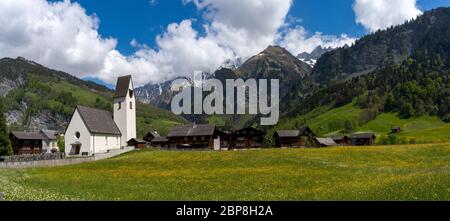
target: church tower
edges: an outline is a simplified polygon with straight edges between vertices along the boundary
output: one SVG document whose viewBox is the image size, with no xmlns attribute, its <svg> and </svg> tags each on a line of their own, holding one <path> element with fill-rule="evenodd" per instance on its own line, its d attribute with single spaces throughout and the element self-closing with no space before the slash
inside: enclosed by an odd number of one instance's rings
<svg viewBox="0 0 450 221">
<path fill-rule="evenodd" d="M 121 146 L 126 146 L 128 141 L 133 138 L 136 138 L 136 103 L 133 84 L 132 80 L 130 75 L 128 76 L 123 76 L 118 78 L 115 91 L 113 105 L 114 110 L 113 113 L 114 120 L 120 131 L 122 135 L 121 140 Z"/>
</svg>

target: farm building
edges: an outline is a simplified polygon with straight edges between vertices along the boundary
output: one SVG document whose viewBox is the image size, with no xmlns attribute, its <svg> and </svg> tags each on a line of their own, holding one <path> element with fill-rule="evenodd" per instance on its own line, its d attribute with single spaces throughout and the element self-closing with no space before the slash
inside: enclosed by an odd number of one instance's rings
<svg viewBox="0 0 450 221">
<path fill-rule="evenodd" d="M 317 146 L 324 147 L 338 146 L 338 144 L 331 138 L 315 138 L 316 143 L 317 141 Z"/>
<path fill-rule="evenodd" d="M 352 145 L 358 146 L 362 146 L 373 145 L 375 142 L 376 137 L 375 134 L 371 133 L 361 133 L 359 134 L 352 134 L 350 137 Z"/>
<path fill-rule="evenodd" d="M 156 147 L 163 148 L 168 147 L 169 144 L 168 143 L 169 140 L 165 137 L 156 137 L 151 140 L 151 146 Z"/>
<path fill-rule="evenodd" d="M 34 132 L 24 132 L 14 131 L 9 134 L 9 136 L 12 146 L 14 155 L 29 154 L 34 154 L 49 153 L 53 151 L 57 151 L 58 148 L 57 143 L 57 136 L 60 134 L 56 131 L 46 130 L 42 130 Z"/>
<path fill-rule="evenodd" d="M 139 139 L 135 138 L 130 139 L 127 143 L 127 145 L 131 147 L 132 146 L 136 148 L 143 149 L 141 148 L 146 148 L 147 146 L 147 142 L 144 140 Z"/>
<path fill-rule="evenodd" d="M 172 148 L 195 148 L 193 149 L 201 148 L 214 149 L 215 141 L 218 137 L 216 126 L 212 124 L 196 124 L 192 125 L 182 125 L 174 127 L 169 133 L 167 137 L 168 141 L 168 146 Z"/>
<path fill-rule="evenodd" d="M 237 148 L 258 148 L 262 147 L 264 138 L 265 132 L 259 130 L 252 127 L 247 127 L 242 129 L 234 131 L 231 135 L 231 140 L 232 146 L 236 147 Z"/>
<path fill-rule="evenodd" d="M 65 147 L 66 155 L 93 155 L 97 153 L 103 153 L 126 146 L 128 141 L 136 136 L 136 105 L 134 94 L 134 90 L 131 76 L 119 77 L 117 83 L 113 101 L 113 112 L 86 107 L 81 106 L 77 106 L 65 131 Z"/>
<path fill-rule="evenodd" d="M 402 132 L 401 131 L 401 127 L 399 126 L 393 126 L 391 129 L 391 133 L 394 134 Z"/>
<path fill-rule="evenodd" d="M 161 137 L 157 131 L 155 130 L 150 132 L 149 132 L 145 135 L 143 139 L 148 142 L 152 142 L 153 139 L 157 137 Z"/>
<path fill-rule="evenodd" d="M 342 146 L 351 145 L 351 141 L 350 137 L 349 137 L 345 135 L 341 135 L 339 136 L 335 136 L 331 138 L 337 143 L 337 144 Z"/>
<path fill-rule="evenodd" d="M 302 147 L 313 146 L 313 140 L 316 135 L 315 134 L 309 127 L 303 127 L 298 130 L 279 130 L 275 132 L 273 138 L 274 136 L 275 147 Z"/>
</svg>

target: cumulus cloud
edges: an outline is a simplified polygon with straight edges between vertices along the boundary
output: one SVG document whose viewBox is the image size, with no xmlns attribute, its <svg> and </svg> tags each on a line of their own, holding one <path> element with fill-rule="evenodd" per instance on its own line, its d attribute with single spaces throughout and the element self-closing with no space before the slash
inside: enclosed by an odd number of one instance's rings
<svg viewBox="0 0 450 221">
<path fill-rule="evenodd" d="M 80 76 L 96 73 L 103 68 L 103 62 L 105 58 L 116 46 L 116 40 L 112 38 L 102 38 L 97 31 L 99 23 L 97 17 L 93 16 L 87 16 L 84 9 L 80 5 L 66 1 L 54 3 L 49 3 L 44 0 L 2 0 L 0 3 L 0 57 L 13 57 L 22 56 L 39 62 L 54 68 L 64 70 L 71 73 L 76 73 Z"/>
<path fill-rule="evenodd" d="M 373 32 L 380 29 L 384 29 L 393 25 L 401 24 L 410 19 L 416 17 L 422 13 L 418 8 L 416 4 L 416 0 L 356 0 L 353 7 L 354 11 L 356 15 L 356 22 L 364 26 L 368 31 Z"/>
<path fill-rule="evenodd" d="M 281 38 L 279 44 L 295 55 L 297 55 L 303 52 L 307 52 L 309 53 L 313 50 L 318 46 L 335 48 L 340 47 L 346 45 L 352 45 L 356 39 L 344 34 L 338 37 L 331 35 L 324 35 L 319 32 L 314 33 L 313 35 L 309 35 L 307 31 L 301 26 L 296 27 L 287 29 L 284 34 Z"/>
<path fill-rule="evenodd" d="M 0 57 L 13 57 L 22 56 L 52 68 L 62 70 L 80 77 L 96 77 L 108 83 L 114 83 L 118 75 L 132 74 L 136 85 L 142 85 L 150 82 L 156 83 L 179 76 L 191 76 L 194 71 L 213 71 L 227 60 L 240 57 L 244 59 L 258 53 L 269 45 L 279 43 L 295 54 L 310 50 L 319 45 L 335 47 L 353 40 L 345 34 L 339 37 L 328 36 L 317 33 L 311 36 L 300 26 L 290 28 L 292 20 L 287 16 L 293 0 L 182 0 L 186 4 L 194 4 L 204 18 L 204 32 L 200 33 L 192 27 L 193 20 L 187 19 L 168 25 L 166 30 L 157 37 L 154 46 L 150 47 L 133 39 L 129 44 L 136 49 L 133 54 L 125 56 L 116 49 L 117 39 L 100 35 L 98 31 L 100 20 L 94 15 L 87 15 L 85 9 L 77 3 L 67 0 L 60 2 L 49 2 L 45 0 L 0 0 Z"/>
</svg>

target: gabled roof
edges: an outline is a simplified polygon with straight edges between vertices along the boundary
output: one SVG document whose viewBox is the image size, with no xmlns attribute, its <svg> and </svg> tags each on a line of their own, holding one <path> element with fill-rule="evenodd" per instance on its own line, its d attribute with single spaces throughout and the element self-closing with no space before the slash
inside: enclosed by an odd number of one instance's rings
<svg viewBox="0 0 450 221">
<path fill-rule="evenodd" d="M 45 139 L 52 140 L 56 140 L 57 138 L 57 134 L 60 132 L 53 130 L 41 130 L 40 132 L 47 138 Z"/>
<path fill-rule="evenodd" d="M 198 124 L 194 125 L 182 125 L 174 127 L 169 133 L 167 137 L 181 137 L 200 136 L 210 136 L 214 135 L 216 129 L 215 125 L 211 124 Z"/>
<path fill-rule="evenodd" d="M 152 131 L 150 132 L 146 135 L 150 134 L 154 137 L 156 138 L 157 137 L 161 137 L 157 131 Z"/>
<path fill-rule="evenodd" d="M 94 134 L 104 134 L 117 135 L 121 135 L 120 131 L 113 119 L 111 112 L 103 110 L 81 106 L 77 106 L 77 110 L 89 131 Z"/>
<path fill-rule="evenodd" d="M 350 138 L 355 139 L 361 139 L 374 138 L 376 137 L 374 133 L 359 133 L 357 134 L 352 134 L 350 137 Z"/>
<path fill-rule="evenodd" d="M 146 144 L 147 142 L 147 141 L 140 139 L 136 138 L 132 138 L 128 141 L 126 142 L 129 143 L 133 141 L 139 144 Z"/>
<path fill-rule="evenodd" d="M 46 139 L 43 134 L 42 134 L 39 132 L 28 132 L 16 131 L 12 131 L 10 134 L 14 136 L 16 138 L 20 140 L 44 140 Z"/>
<path fill-rule="evenodd" d="M 280 137 L 298 137 L 300 135 L 300 131 L 298 130 L 279 130 L 275 132 Z"/>
<path fill-rule="evenodd" d="M 336 141 L 338 140 L 342 140 L 346 138 L 350 138 L 346 135 L 336 135 L 338 136 L 333 136 L 332 139 Z"/>
<path fill-rule="evenodd" d="M 306 127 L 301 127 L 299 130 L 300 134 L 304 135 L 306 132 L 313 134 L 311 135 L 315 135 L 315 134 L 309 127 L 305 126 Z"/>
<path fill-rule="evenodd" d="M 129 76 L 123 76 L 118 78 L 115 90 L 114 98 L 117 98 L 124 97 L 127 95 L 130 83 L 131 83 L 131 75 L 127 75 Z"/>
<path fill-rule="evenodd" d="M 252 130 L 260 134 L 265 134 L 265 132 L 250 126 L 248 127 L 246 127 L 235 131 L 235 133 L 239 133 L 245 131 Z"/>
<path fill-rule="evenodd" d="M 331 138 L 316 138 L 317 142 L 318 142 L 322 145 L 327 146 L 337 146 L 338 144 Z"/>
</svg>

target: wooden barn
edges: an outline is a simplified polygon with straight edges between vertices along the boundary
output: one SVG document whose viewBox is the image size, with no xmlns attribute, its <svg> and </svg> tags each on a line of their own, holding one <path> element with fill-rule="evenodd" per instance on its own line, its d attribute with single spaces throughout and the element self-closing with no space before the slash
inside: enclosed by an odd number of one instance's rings
<svg viewBox="0 0 450 221">
<path fill-rule="evenodd" d="M 359 146 L 366 146 L 375 144 L 375 140 L 376 138 L 375 134 L 371 133 L 360 133 L 358 134 L 352 134 L 350 137 L 352 145 Z"/>
<path fill-rule="evenodd" d="M 151 140 L 151 146 L 161 148 L 165 148 L 169 147 L 169 143 L 168 142 L 169 140 L 165 137 L 155 137 L 155 138 Z"/>
<path fill-rule="evenodd" d="M 214 141 L 218 136 L 216 126 L 212 124 L 195 124 L 193 125 L 182 125 L 174 127 L 169 133 L 167 137 L 168 141 L 168 146 L 172 148 L 185 148 L 204 149 L 202 148 L 210 149 L 214 149 Z"/>
<path fill-rule="evenodd" d="M 338 146 L 338 144 L 331 138 L 315 138 L 316 143 L 317 141 L 317 146 L 322 147 L 327 147 Z"/>
<path fill-rule="evenodd" d="M 131 147 L 132 146 L 138 149 L 148 148 L 147 147 L 147 142 L 144 140 L 139 139 L 135 138 L 133 138 L 128 141 L 127 140 L 127 145 Z"/>
<path fill-rule="evenodd" d="M 258 148 L 262 147 L 264 139 L 265 132 L 264 132 L 252 127 L 247 127 L 242 129 L 234 131 L 231 135 L 231 142 L 233 147 L 240 148 Z"/>
<path fill-rule="evenodd" d="M 43 147 L 43 141 L 47 139 L 46 138 L 42 133 L 38 132 L 22 132 L 14 131 L 9 134 L 9 137 L 12 145 L 13 153 L 14 155 L 31 154 L 41 154 L 46 152 L 46 151 Z"/>
<path fill-rule="evenodd" d="M 155 129 L 154 131 L 148 132 L 143 138 L 144 140 L 148 142 L 152 142 L 153 139 L 159 137 L 161 137 L 157 131 Z"/>
<path fill-rule="evenodd" d="M 335 142 L 339 145 L 344 146 L 351 145 L 351 141 L 350 137 L 349 137 L 345 135 L 341 135 L 339 136 L 335 136 L 331 138 L 335 141 L 333 142 Z"/>
<path fill-rule="evenodd" d="M 314 137 L 317 135 L 308 127 L 303 127 L 298 130 L 279 130 L 275 132 L 273 137 L 274 139 L 274 143 L 275 147 L 308 147 L 315 146 L 314 143 Z"/>
</svg>

